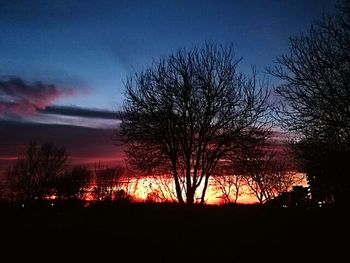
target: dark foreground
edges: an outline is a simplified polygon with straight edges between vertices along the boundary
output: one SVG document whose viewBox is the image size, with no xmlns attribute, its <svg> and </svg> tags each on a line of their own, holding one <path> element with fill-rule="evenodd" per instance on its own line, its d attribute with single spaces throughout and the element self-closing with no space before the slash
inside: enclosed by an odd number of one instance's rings
<svg viewBox="0 0 350 263">
<path fill-rule="evenodd" d="M 185 208 L 172 205 L 131 204 L 108 207 L 70 207 L 58 205 L 32 208 L 10 207 L 1 207 L 0 262 L 153 262 L 258 262 L 289 262 L 293 260 L 300 262 L 328 261 L 333 262 L 341 260 L 347 262 L 350 256 L 349 216 L 341 209 L 329 208 L 315 209 L 289 209 L 247 206 L 226 207 L 204 206 Z"/>
</svg>

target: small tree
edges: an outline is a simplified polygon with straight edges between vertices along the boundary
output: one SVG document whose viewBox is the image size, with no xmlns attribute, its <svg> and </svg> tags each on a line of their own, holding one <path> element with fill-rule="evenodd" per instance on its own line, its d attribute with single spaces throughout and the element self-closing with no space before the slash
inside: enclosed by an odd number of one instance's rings
<svg viewBox="0 0 350 263">
<path fill-rule="evenodd" d="M 86 167 L 80 166 L 77 166 L 65 171 L 61 176 L 57 177 L 54 183 L 55 193 L 59 199 L 68 200 L 83 200 L 87 191 L 87 188 L 90 183 L 91 179 L 91 173 Z"/>
<path fill-rule="evenodd" d="M 120 203 L 130 203 L 132 200 L 133 199 L 131 195 L 123 189 L 117 189 L 114 195 L 115 200 L 114 198 L 114 200 Z"/>
<path fill-rule="evenodd" d="M 150 177 L 152 181 L 148 184 L 148 188 L 150 191 L 146 199 L 151 200 L 151 199 L 157 202 L 176 202 L 176 194 L 172 186 L 173 186 L 173 181 L 171 176 L 163 174 L 160 175 L 154 174 Z"/>
<path fill-rule="evenodd" d="M 266 109 L 266 103 L 267 94 L 264 90 L 266 82 L 259 87 L 255 75 L 248 77 L 238 73 L 237 68 L 240 59 L 235 58 L 232 48 L 225 48 L 207 44 L 204 48 L 187 50 L 183 49 L 165 59 L 162 59 L 151 67 L 129 78 L 126 84 L 124 111 L 121 117 L 121 134 L 128 147 L 127 154 L 129 162 L 134 169 L 145 172 L 164 170 L 164 174 L 169 174 L 173 176 L 176 195 L 179 202 L 193 204 L 198 196 L 197 189 L 201 184 L 203 189 L 199 196 L 200 202 L 204 203 L 209 180 L 218 162 L 241 142 L 241 135 L 248 130 L 253 131 L 260 128 L 258 124 Z"/>
<path fill-rule="evenodd" d="M 295 167 L 292 167 L 291 163 L 287 161 L 287 158 L 273 149 L 274 145 L 273 143 L 268 143 L 270 132 L 262 132 L 259 137 L 252 138 L 248 141 L 246 141 L 246 144 L 236 155 L 232 156 L 232 167 L 236 174 L 240 174 L 243 178 L 245 186 L 248 186 L 251 192 L 258 200 L 261 203 L 272 200 L 274 198 L 284 192 L 290 191 L 292 186 L 297 183 L 299 183 L 299 178 L 295 176 Z"/>
<path fill-rule="evenodd" d="M 33 143 L 27 147 L 25 152 L 20 155 L 14 166 L 9 169 L 7 175 L 8 180 L 11 186 L 11 191 L 14 199 L 28 201 L 42 200 L 47 195 L 51 195 L 54 189 L 53 184 L 54 180 L 63 173 L 68 156 L 65 148 L 56 146 L 49 143 L 45 143 L 40 145 Z"/>
<path fill-rule="evenodd" d="M 244 184 L 244 176 L 240 174 L 236 173 L 235 169 L 228 164 L 221 164 L 215 172 L 214 175 L 215 188 L 222 194 L 221 198 L 223 203 L 227 204 L 232 203 L 237 203 L 238 198 L 242 195 L 242 188 Z"/>
<path fill-rule="evenodd" d="M 94 174 L 94 186 L 93 193 L 96 200 L 101 201 L 111 201 L 115 199 L 115 194 L 118 189 L 119 183 L 124 171 L 123 167 L 118 167 L 110 168 L 103 165 L 100 163 L 95 165 Z"/>
</svg>

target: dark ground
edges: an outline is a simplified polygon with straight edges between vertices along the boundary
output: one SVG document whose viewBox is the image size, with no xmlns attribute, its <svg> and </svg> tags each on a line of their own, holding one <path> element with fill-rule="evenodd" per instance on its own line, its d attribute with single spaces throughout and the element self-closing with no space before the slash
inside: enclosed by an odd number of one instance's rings
<svg viewBox="0 0 350 263">
<path fill-rule="evenodd" d="M 0 211 L 1 218 L 0 233 L 0 262 L 190 262 L 288 262 L 292 261 L 305 262 L 348 262 L 350 253 L 349 218 L 344 209 L 328 208 L 298 209 L 249 206 L 198 206 L 191 208 L 162 204 L 139 204 L 119 205 L 111 207 L 92 207 L 86 208 L 55 205 L 42 207 L 28 208 L 1 206 Z"/>
</svg>

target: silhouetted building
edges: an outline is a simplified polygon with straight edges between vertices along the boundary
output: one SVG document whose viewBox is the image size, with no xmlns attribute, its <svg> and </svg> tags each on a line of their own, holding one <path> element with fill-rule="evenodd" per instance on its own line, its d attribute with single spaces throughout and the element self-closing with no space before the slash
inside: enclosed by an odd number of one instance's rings
<svg viewBox="0 0 350 263">
<path fill-rule="evenodd" d="M 305 206 L 307 205 L 308 197 L 308 189 L 307 187 L 299 186 L 293 186 L 293 190 L 291 193 L 291 201 L 293 206 Z"/>
<path fill-rule="evenodd" d="M 310 201 L 308 193 L 308 189 L 307 187 L 299 186 L 293 186 L 293 190 L 289 192 L 284 192 L 269 202 L 269 204 L 278 206 L 287 207 L 304 207 L 308 205 Z"/>
</svg>

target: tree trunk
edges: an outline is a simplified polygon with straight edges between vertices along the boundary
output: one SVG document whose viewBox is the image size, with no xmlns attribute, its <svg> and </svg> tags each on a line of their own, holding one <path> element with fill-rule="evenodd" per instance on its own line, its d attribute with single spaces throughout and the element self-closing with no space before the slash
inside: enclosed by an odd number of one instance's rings
<svg viewBox="0 0 350 263">
<path fill-rule="evenodd" d="M 206 176 L 205 179 L 204 185 L 201 197 L 201 204 L 204 204 L 205 202 L 205 195 L 207 190 L 208 184 L 209 176 Z"/>
<path fill-rule="evenodd" d="M 195 189 L 194 187 L 189 187 L 191 188 L 187 189 L 186 200 L 186 204 L 189 205 L 193 205 L 195 200 L 194 201 Z"/>
<path fill-rule="evenodd" d="M 173 173 L 175 185 L 176 194 L 178 201 L 180 204 L 184 204 L 184 200 L 183 200 L 181 187 L 179 181 L 178 175 L 176 170 L 174 170 Z"/>
<path fill-rule="evenodd" d="M 179 181 L 177 177 L 174 177 L 175 183 L 175 188 L 178 201 L 180 204 L 184 204 L 184 201 L 182 195 L 181 187 Z"/>
<path fill-rule="evenodd" d="M 191 166 L 189 161 L 187 161 L 186 166 L 186 186 L 187 190 L 186 195 L 186 204 L 188 205 L 192 205 L 194 202 L 195 186 L 191 181 Z M 188 160 L 190 159 L 189 157 Z"/>
</svg>

